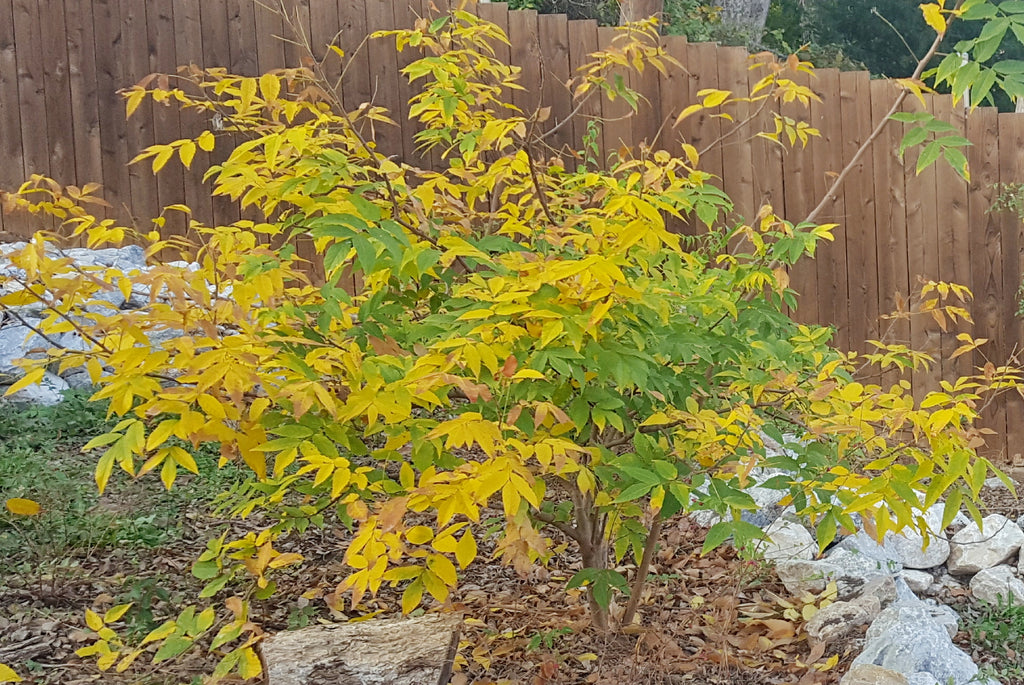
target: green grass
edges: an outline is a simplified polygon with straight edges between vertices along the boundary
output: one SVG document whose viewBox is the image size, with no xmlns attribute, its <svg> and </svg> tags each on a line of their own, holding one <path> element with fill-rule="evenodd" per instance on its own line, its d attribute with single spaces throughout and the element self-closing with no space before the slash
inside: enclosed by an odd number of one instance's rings
<svg viewBox="0 0 1024 685">
<path fill-rule="evenodd" d="M 244 472 L 231 466 L 218 470 L 216 445 L 204 445 L 192 450 L 200 469 L 200 476 L 181 478 L 172 490 L 167 492 L 154 474 L 135 480 L 120 472 L 112 479 L 103 497 L 98 493 L 93 474 L 98 452 L 82 453 L 80 448 L 91 438 L 110 429 L 113 423 L 106 418 L 106 403 L 89 401 L 87 392 L 69 392 L 64 403 L 51 407 L 5 405 L 0 410 L 0 504 L 13 496 L 31 499 L 42 505 L 42 513 L 34 517 L 15 516 L 0 507 L 0 568 L 26 568 L 39 564 L 57 564 L 115 548 L 122 551 L 169 546 L 182 538 L 186 510 L 212 501 L 217 494 L 244 479 Z"/>
<path fill-rule="evenodd" d="M 971 648 L 975 655 L 975 660 L 982 665 L 978 680 L 982 681 L 986 678 L 992 678 L 1004 683 L 1024 683 L 1024 605 L 1010 601 L 994 604 L 983 602 L 961 605 L 958 609 L 963 620 L 963 628 L 969 635 Z"/>
</svg>

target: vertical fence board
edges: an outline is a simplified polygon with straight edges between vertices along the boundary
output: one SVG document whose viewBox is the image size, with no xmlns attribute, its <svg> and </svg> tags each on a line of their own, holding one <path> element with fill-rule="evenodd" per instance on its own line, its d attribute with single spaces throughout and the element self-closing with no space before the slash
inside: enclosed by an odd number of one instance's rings
<svg viewBox="0 0 1024 685">
<path fill-rule="evenodd" d="M 287 39 L 284 44 L 286 64 L 290 67 L 308 66 L 307 60 L 308 56 L 305 43 L 310 41 L 311 31 L 311 20 L 309 0 L 281 0 L 282 8 L 284 13 L 283 20 L 284 37 Z M 361 9 L 365 3 L 352 3 Z"/>
<path fill-rule="evenodd" d="M 842 188 L 845 210 L 842 223 L 836 233 L 836 242 L 845 245 L 847 266 L 849 334 L 848 338 L 850 349 L 863 352 L 868 350 L 866 340 L 878 340 L 878 272 L 875 246 L 877 241 L 875 231 L 875 201 L 871 172 L 871 154 L 869 150 L 853 167 Z M 856 152 L 871 133 L 871 92 L 869 76 L 866 72 L 845 72 L 840 75 L 840 90 L 843 151 L 843 166 L 851 162 Z"/>
<path fill-rule="evenodd" d="M 175 0 L 173 12 L 175 61 L 179 67 L 198 68 L 206 66 L 203 51 L 202 17 L 200 7 L 201 0 Z M 209 153 L 197 149 L 191 172 L 185 174 L 183 179 L 185 203 L 193 210 L 193 218 L 202 223 L 213 222 L 212 199 L 210 195 L 210 184 L 203 184 L 201 170 L 208 168 L 211 163 Z M 203 131 L 210 128 L 209 117 L 195 112 L 179 111 L 179 125 L 182 135 L 195 138 Z M 218 141 L 219 146 L 226 144 L 223 138 Z"/>
<path fill-rule="evenodd" d="M 338 44 L 336 39 L 340 37 L 341 24 L 336 0 L 310 0 L 310 40 L 314 59 L 318 60 L 320 73 L 338 96 L 337 89 L 333 88 L 340 78 L 342 67 L 341 59 L 329 46 Z"/>
<path fill-rule="evenodd" d="M 225 2 L 215 2 L 201 1 L 200 8 L 202 34 L 203 66 L 207 68 L 228 68 L 231 63 L 230 29 L 227 8 Z M 211 197 L 212 209 L 211 220 L 218 225 L 230 224 L 240 218 L 236 203 L 226 196 Z M 222 164 L 227 158 L 233 146 L 238 143 L 237 134 L 229 132 L 218 132 L 216 148 L 210 154 L 210 164 Z"/>
<path fill-rule="evenodd" d="M 150 72 L 173 75 L 177 65 L 175 59 L 174 0 L 150 0 L 148 18 L 149 43 L 155 47 L 151 54 Z M 184 169 L 177 158 L 168 163 L 157 177 L 157 189 L 160 208 L 185 201 L 185 175 L 195 171 Z M 155 138 L 158 143 L 168 143 L 183 137 L 178 103 L 172 100 L 165 103 L 153 105 Z M 187 228 L 185 216 L 176 210 L 164 214 L 166 222 L 163 231 L 170 235 L 184 235 Z"/>
<path fill-rule="evenodd" d="M 1024 256 L 1024 225 L 1015 213 L 1004 211 L 996 214 L 996 220 L 1001 227 L 1003 267 L 1003 292 L 1001 317 L 1007 334 L 1002 362 L 1015 355 L 1010 364 L 1019 365 L 1024 358 L 1024 327 L 1017 315 L 1017 294 L 1022 282 L 1021 261 Z M 999 163 L 1000 183 L 1019 183 L 1024 181 L 1024 126 L 1021 121 L 1022 117 L 1014 113 L 999 113 L 998 118 Z M 1006 436 L 1008 448 L 1007 457 L 1013 464 L 1024 463 L 1022 456 L 1024 433 L 1024 402 L 1018 393 L 1006 393 Z"/>
<path fill-rule="evenodd" d="M 713 116 L 719 112 L 711 110 L 702 110 L 690 116 L 688 130 L 690 137 L 689 142 L 696 147 L 698 151 L 703 151 L 710 146 L 701 156 L 700 168 L 714 175 L 711 183 L 719 187 L 722 185 L 723 165 L 721 147 L 713 144 L 721 134 L 721 119 Z M 718 88 L 718 80 L 717 65 L 720 51 L 716 44 L 702 43 L 689 43 L 687 47 L 687 66 L 690 72 L 690 82 L 689 91 L 692 95 L 693 102 L 697 102 L 696 94 L 701 90 Z"/>
<path fill-rule="evenodd" d="M 974 353 L 975 366 L 984 366 L 988 361 L 999 365 L 1005 358 L 1005 330 L 1001 319 L 1003 296 L 1001 228 L 996 216 L 988 211 L 996 195 L 995 185 L 1000 181 L 998 127 L 998 116 L 995 108 L 981 107 L 968 114 L 966 126 L 968 139 L 974 144 L 966 150 L 971 171 L 968 201 L 969 233 L 972 287 L 975 298 L 972 310 L 975 323 L 975 336 L 987 338 L 990 342 Z M 989 438 L 989 449 L 1002 450 L 1005 457 L 1006 412 L 1004 402 L 995 402 L 982 413 L 982 424 L 996 431 L 996 436 Z"/>
<path fill-rule="evenodd" d="M 282 18 L 271 5 L 256 4 L 255 9 L 255 27 L 258 71 L 262 74 L 272 70 L 296 65 L 288 65 L 285 59 L 284 40 L 286 36 Z"/>
<path fill-rule="evenodd" d="M 17 51 L 12 0 L 0 0 L 0 154 L 6 162 L 0 166 L 0 189 L 14 191 L 26 179 L 22 146 L 21 121 L 18 81 Z M 31 235 L 25 215 L 6 214 L 0 205 L 0 231 L 6 240 Z"/>
<path fill-rule="evenodd" d="M 774 117 L 778 112 L 778 104 L 772 97 L 765 100 L 752 103 L 751 108 L 755 108 L 758 113 L 755 119 L 751 121 L 749 132 L 752 160 L 752 190 L 757 212 L 764 205 L 771 205 L 777 216 L 786 217 L 783 166 L 783 150 L 778 144 L 755 135 L 760 132 L 774 132 Z M 747 69 L 748 92 L 753 91 L 759 81 L 766 73 L 764 68 Z M 753 97 L 765 96 L 765 91 L 761 91 Z"/>
<path fill-rule="evenodd" d="M 81 186 L 91 182 L 101 183 L 103 179 L 101 159 L 99 113 L 97 104 L 95 42 L 92 0 L 65 0 L 65 16 L 67 28 L 68 60 L 71 117 L 73 123 L 71 127 L 74 138 L 76 176 Z M 0 93 L 0 110 L 4 96 Z M 4 69 L 0 65 L 0 75 Z"/>
<path fill-rule="evenodd" d="M 623 98 L 617 96 L 613 102 L 602 93 L 601 98 L 604 150 L 602 161 L 609 167 L 620 158 L 619 149 L 632 147 L 634 142 L 633 127 L 635 118 L 633 110 Z M 620 77 L 628 88 L 631 84 L 631 69 L 617 66 L 610 70 L 609 77 L 613 82 Z M 615 29 L 610 27 L 598 27 L 599 48 L 604 48 L 610 45 L 616 33 Z"/>
<path fill-rule="evenodd" d="M 68 33 L 65 23 L 64 3 L 60 1 L 39 2 L 39 15 L 36 19 L 40 22 L 43 57 L 43 81 L 47 136 L 49 152 L 50 176 L 62 185 L 76 184 L 76 176 L 74 142 L 74 124 L 70 102 L 71 93 L 69 79 L 68 54 Z"/>
<path fill-rule="evenodd" d="M 43 48 L 36 0 L 15 0 L 13 8 L 13 23 L 16 44 L 21 46 L 17 52 L 18 101 L 22 115 L 20 121 L 20 136 L 22 144 L 25 177 L 35 174 L 50 175 L 50 165 L 47 135 Z"/>
<path fill-rule="evenodd" d="M 787 138 L 784 143 L 787 148 L 783 158 L 785 181 L 785 219 L 795 224 L 801 222 L 813 208 L 817 201 L 814 194 L 815 182 L 814 160 L 812 154 L 815 146 L 822 144 L 819 140 L 811 139 L 807 148 L 791 147 Z M 819 321 L 817 314 L 817 268 L 814 259 L 805 258 L 791 268 L 790 273 L 791 287 L 796 291 L 798 307 L 792 313 L 794 319 L 802 323 L 814 323 Z M 789 103 L 781 105 L 780 114 L 798 121 L 808 121 L 809 115 L 806 108 L 798 103 Z M 813 85 L 807 74 L 799 73 L 791 75 L 793 80 L 801 85 L 809 87 Z"/>
<path fill-rule="evenodd" d="M 568 22 L 565 15 L 548 15 L 538 16 L 538 34 L 542 56 L 542 104 L 551 108 L 548 118 L 542 125 L 542 130 L 549 131 L 562 124 L 555 133 L 545 140 L 547 145 L 559 154 L 571 150 L 573 141 L 571 125 L 563 124 L 572 112 L 571 96 L 567 86 L 570 75 Z"/>
<path fill-rule="evenodd" d="M 363 5 L 349 0 L 338 0 L 338 6 L 340 30 L 339 43 L 347 55 L 342 78 L 342 90 L 344 105 L 347 111 L 354 111 L 363 103 L 369 102 L 372 96 L 370 82 L 368 49 L 364 41 L 366 34 L 366 17 Z"/>
<path fill-rule="evenodd" d="M 735 204 L 736 221 L 751 222 L 757 210 L 753 176 L 752 144 L 750 140 L 751 132 L 746 120 L 749 116 L 751 107 L 746 101 L 725 106 L 722 111 L 731 116 L 733 121 L 724 120 L 721 124 L 723 139 L 720 143 L 723 167 L 723 188 Z M 744 99 L 748 94 L 747 51 L 740 47 L 723 47 L 718 49 L 718 87 L 732 92 L 733 96 Z"/>
<path fill-rule="evenodd" d="M 96 66 L 97 74 L 96 84 L 99 115 L 104 194 L 106 200 L 112 204 L 114 214 L 119 218 L 124 218 L 129 212 L 131 196 L 127 164 L 129 157 L 126 141 L 127 127 L 124 108 L 116 94 L 117 90 L 126 85 L 125 64 L 125 53 L 119 6 L 117 0 L 93 0 Z"/>
<path fill-rule="evenodd" d="M 537 12 L 533 10 L 517 10 L 509 12 L 509 34 L 512 63 L 522 69 L 519 83 L 524 89 L 513 92 L 513 102 L 526 116 L 530 116 L 540 104 L 541 94 L 540 90 L 541 76 L 540 55 Z"/>
<path fill-rule="evenodd" d="M 933 278 L 937 267 L 937 250 L 934 245 L 934 207 L 935 177 L 933 168 L 917 174 L 915 169 L 922 147 L 916 146 L 906 149 L 904 156 L 904 179 L 906 191 L 906 220 L 909 287 L 908 295 L 912 295 L 920 290 L 921 280 Z M 928 315 L 915 314 L 910 321 L 910 341 L 913 349 L 927 353 L 937 359 L 938 348 L 932 332 L 936 325 Z M 937 389 L 932 369 L 917 368 L 912 375 L 914 398 L 920 401 L 926 392 Z M 926 109 L 913 98 L 908 98 L 903 105 L 903 112 L 920 112 Z M 910 125 L 905 125 L 904 131 L 909 130 Z"/>
<path fill-rule="evenodd" d="M 409 117 L 409 101 L 420 88 L 411 84 L 406 76 L 400 73 L 397 88 L 400 107 L 399 122 L 402 127 L 402 159 L 412 164 L 419 163 L 414 137 L 416 129 Z M 415 24 L 418 12 L 414 12 L 410 3 L 395 4 L 395 14 L 394 21 L 397 28 L 412 29 Z M 397 64 L 399 72 L 421 56 L 419 48 L 407 46 L 403 51 L 397 54 Z M 387 41 L 394 46 L 394 38 Z"/>
<path fill-rule="evenodd" d="M 257 31 L 256 26 L 256 5 L 250 0 L 227 0 L 227 18 L 228 22 L 230 61 L 229 68 L 232 73 L 245 76 L 259 76 Z"/>
<path fill-rule="evenodd" d="M 633 86 L 641 95 L 638 111 L 635 118 L 634 129 L 634 140 L 637 145 L 644 144 L 650 146 L 655 140 L 661 130 L 663 121 L 660 111 L 660 75 L 657 69 L 649 64 L 645 64 L 643 73 L 633 73 Z M 664 45 L 665 38 L 659 38 L 660 45 Z"/>
<path fill-rule="evenodd" d="M 971 286 L 971 272 L 969 239 L 970 225 L 968 215 L 968 184 L 941 158 L 937 163 L 937 184 L 939 227 L 940 233 L 938 243 L 940 280 Z M 961 322 L 942 335 L 943 376 L 950 379 L 972 373 L 971 355 L 962 355 L 954 360 L 950 358 L 960 343 L 955 339 L 956 332 L 970 329 L 966 322 Z M 964 108 L 960 105 L 954 107 L 950 95 L 933 98 L 933 112 L 940 120 L 948 121 L 956 127 L 957 135 L 966 136 L 966 120 Z"/>
<path fill-rule="evenodd" d="M 367 43 L 373 104 L 387 109 L 391 118 L 397 122 L 401 122 L 402 110 L 397 84 L 399 79 L 397 53 L 393 39 L 370 39 Z M 366 5 L 367 32 L 372 33 L 377 30 L 392 29 L 395 25 L 394 7 L 389 2 L 371 2 Z M 402 132 L 391 126 L 381 126 L 376 129 L 375 136 L 379 150 L 386 155 L 402 155 Z"/>
<path fill-rule="evenodd" d="M 578 70 L 589 61 L 589 55 L 598 49 L 598 29 L 596 21 L 590 20 L 573 20 L 568 23 L 569 39 L 571 48 L 570 55 L 570 73 L 573 78 L 581 78 L 581 74 Z M 592 93 L 587 95 L 586 100 L 574 102 L 574 106 L 580 106 L 579 111 L 572 122 L 574 143 L 578 149 L 583 149 L 583 142 L 591 123 L 599 123 L 599 118 L 601 114 L 600 93 Z M 588 154 L 589 150 L 584 150 L 584 155 Z"/>
<path fill-rule="evenodd" d="M 819 241 L 815 257 L 817 273 L 818 322 L 831 325 L 836 329 L 832 342 L 841 349 L 850 349 L 850 327 L 849 323 L 846 243 L 844 237 L 846 207 L 844 193 L 838 193 L 819 218 L 819 223 L 836 223 L 840 225 L 834 230 L 835 241 Z M 839 72 L 835 69 L 818 70 L 814 87 L 822 101 L 812 101 L 811 122 L 820 132 L 820 137 L 812 139 L 808 149 L 814 157 L 814 203 L 820 201 L 844 166 L 843 161 L 842 103 Z"/>
</svg>

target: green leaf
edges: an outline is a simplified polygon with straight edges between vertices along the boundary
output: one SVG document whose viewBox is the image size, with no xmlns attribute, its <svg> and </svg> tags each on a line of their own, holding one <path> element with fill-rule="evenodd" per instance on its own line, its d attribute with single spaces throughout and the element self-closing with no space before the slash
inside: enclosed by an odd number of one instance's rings
<svg viewBox="0 0 1024 685">
<path fill-rule="evenodd" d="M 722 521 L 713 525 L 709 530 L 706 536 L 704 544 L 702 548 L 702 554 L 705 554 L 717 548 L 733 535 L 733 521 Z"/>
<path fill-rule="evenodd" d="M 193 645 L 193 640 L 189 638 L 178 635 L 172 635 L 165 640 L 158 650 L 153 659 L 153 663 L 156 664 L 181 655 Z"/>
<path fill-rule="evenodd" d="M 918 145 L 924 141 L 928 135 L 928 131 L 922 127 L 916 127 L 909 130 L 904 136 L 900 144 L 899 151 L 899 155 L 902 157 L 907 148 Z"/>
<path fill-rule="evenodd" d="M 819 520 L 816 531 L 816 536 L 819 548 L 819 553 L 824 551 L 827 546 L 835 539 L 837 531 L 837 520 L 833 513 L 830 512 Z"/>
<path fill-rule="evenodd" d="M 942 152 L 942 148 L 939 141 L 932 141 L 924 148 L 918 158 L 916 165 L 916 174 L 919 174 L 938 159 Z"/>
<path fill-rule="evenodd" d="M 627 486 L 612 503 L 622 503 L 636 500 L 647 495 L 657 484 L 647 483 L 642 482 Z"/>
</svg>

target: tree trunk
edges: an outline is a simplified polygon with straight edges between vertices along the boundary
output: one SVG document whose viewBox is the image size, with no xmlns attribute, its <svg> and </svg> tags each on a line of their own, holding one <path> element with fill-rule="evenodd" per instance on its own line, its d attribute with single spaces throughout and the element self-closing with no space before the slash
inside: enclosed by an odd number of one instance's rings
<svg viewBox="0 0 1024 685">
<path fill-rule="evenodd" d="M 664 0 L 620 0 L 620 25 L 632 21 L 637 21 L 652 16 L 657 16 L 660 21 L 662 19 L 664 10 Z"/>
<path fill-rule="evenodd" d="M 759 40 L 763 33 L 771 0 L 721 0 L 722 11 L 721 16 L 723 24 L 738 28 L 755 40 Z"/>
</svg>

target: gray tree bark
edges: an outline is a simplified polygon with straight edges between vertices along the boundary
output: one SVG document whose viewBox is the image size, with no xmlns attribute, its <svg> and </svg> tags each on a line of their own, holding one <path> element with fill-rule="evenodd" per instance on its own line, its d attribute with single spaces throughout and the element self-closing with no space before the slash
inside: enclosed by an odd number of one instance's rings
<svg viewBox="0 0 1024 685">
<path fill-rule="evenodd" d="M 722 12 L 721 16 L 723 23 L 739 28 L 756 39 L 760 38 L 763 33 L 771 0 L 721 0 Z"/>
<path fill-rule="evenodd" d="M 620 25 L 630 21 L 635 21 L 646 18 L 650 16 L 656 16 L 661 20 L 664 10 L 664 0 L 620 0 Z"/>
</svg>

